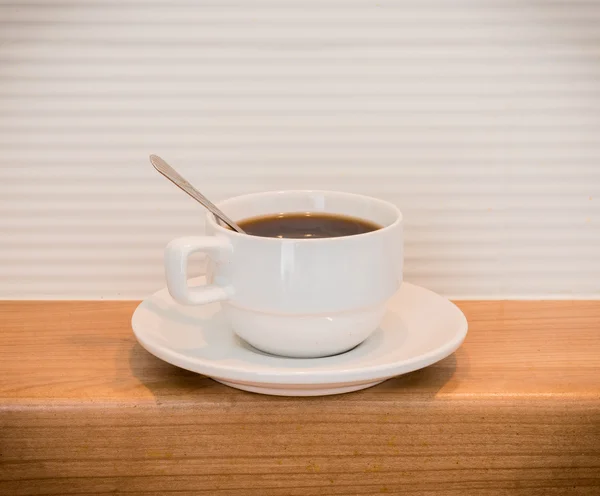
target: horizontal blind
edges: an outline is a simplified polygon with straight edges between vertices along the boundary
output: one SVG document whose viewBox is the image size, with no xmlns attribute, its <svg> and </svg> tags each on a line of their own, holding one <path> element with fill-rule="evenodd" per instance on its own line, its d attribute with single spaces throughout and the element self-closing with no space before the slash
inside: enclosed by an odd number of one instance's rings
<svg viewBox="0 0 600 496">
<path fill-rule="evenodd" d="M 398 204 L 406 217 L 405 279 L 453 297 L 481 298 L 598 297 L 600 290 L 600 4 L 596 1 L 438 0 L 403 0 L 49 1 L 0 2 L 0 298 L 139 298 L 163 286 L 162 249 L 173 236 L 203 233 L 203 209 L 152 170 L 147 157 L 151 152 L 161 155 L 213 200 L 260 190 L 307 188 L 344 190 L 380 197 Z"/>
</svg>

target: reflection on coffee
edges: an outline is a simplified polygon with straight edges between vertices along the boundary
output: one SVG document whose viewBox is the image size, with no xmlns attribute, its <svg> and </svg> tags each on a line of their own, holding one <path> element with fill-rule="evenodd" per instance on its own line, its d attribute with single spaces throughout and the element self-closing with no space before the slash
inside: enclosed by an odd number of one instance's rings
<svg viewBox="0 0 600 496">
<path fill-rule="evenodd" d="M 287 213 L 249 218 L 237 223 L 247 234 L 263 237 L 306 239 L 312 239 L 348 236 L 372 232 L 383 227 L 371 221 L 351 216 L 313 212 L 304 213 Z"/>
</svg>

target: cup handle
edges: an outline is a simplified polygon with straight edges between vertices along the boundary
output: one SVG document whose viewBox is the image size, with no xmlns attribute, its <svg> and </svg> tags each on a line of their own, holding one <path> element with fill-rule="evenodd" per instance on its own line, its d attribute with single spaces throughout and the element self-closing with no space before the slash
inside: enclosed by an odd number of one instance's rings
<svg viewBox="0 0 600 496">
<path fill-rule="evenodd" d="M 234 289 L 230 286 L 221 286 L 215 284 L 192 288 L 188 287 L 187 278 L 188 259 L 191 254 L 197 252 L 203 252 L 215 260 L 220 261 L 232 253 L 231 243 L 225 238 L 212 236 L 193 236 L 174 239 L 166 246 L 164 257 L 165 269 L 168 291 L 176 302 L 186 305 L 201 305 L 226 300 L 232 296 Z"/>
</svg>

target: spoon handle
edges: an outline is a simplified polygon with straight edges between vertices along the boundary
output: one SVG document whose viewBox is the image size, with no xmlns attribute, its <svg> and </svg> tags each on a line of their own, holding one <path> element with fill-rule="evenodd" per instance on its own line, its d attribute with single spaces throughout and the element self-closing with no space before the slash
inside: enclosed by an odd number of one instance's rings
<svg viewBox="0 0 600 496">
<path fill-rule="evenodd" d="M 150 160 L 155 169 L 164 176 L 189 195 L 200 203 L 234 230 L 240 233 L 245 233 L 236 223 L 225 214 L 215 205 L 161 158 L 156 155 L 150 155 Z"/>
</svg>

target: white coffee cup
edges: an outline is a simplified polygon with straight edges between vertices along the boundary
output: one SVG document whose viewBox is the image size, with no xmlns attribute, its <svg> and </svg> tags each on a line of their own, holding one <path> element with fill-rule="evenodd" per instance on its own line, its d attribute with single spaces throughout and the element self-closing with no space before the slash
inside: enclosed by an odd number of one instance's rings
<svg viewBox="0 0 600 496">
<path fill-rule="evenodd" d="M 261 237 L 238 233 L 220 225 L 212 214 L 207 213 L 206 236 L 182 237 L 169 242 L 165 252 L 166 276 L 169 292 L 178 303 L 189 305 L 201 305 L 221 301 L 223 310 L 235 333 L 257 349 L 273 354 L 292 357 L 322 357 L 347 351 L 364 341 L 378 326 L 385 312 L 386 301 L 397 291 L 401 283 L 403 259 L 402 215 L 396 206 L 383 200 L 347 193 L 323 191 L 283 191 L 244 195 L 221 202 L 218 206 L 234 220 L 279 213 L 316 212 L 347 215 L 375 222 L 384 227 L 371 232 L 349 236 L 315 239 L 289 239 Z M 190 288 L 187 283 L 187 258 L 194 252 L 206 252 L 209 260 L 206 286 Z"/>
</svg>

